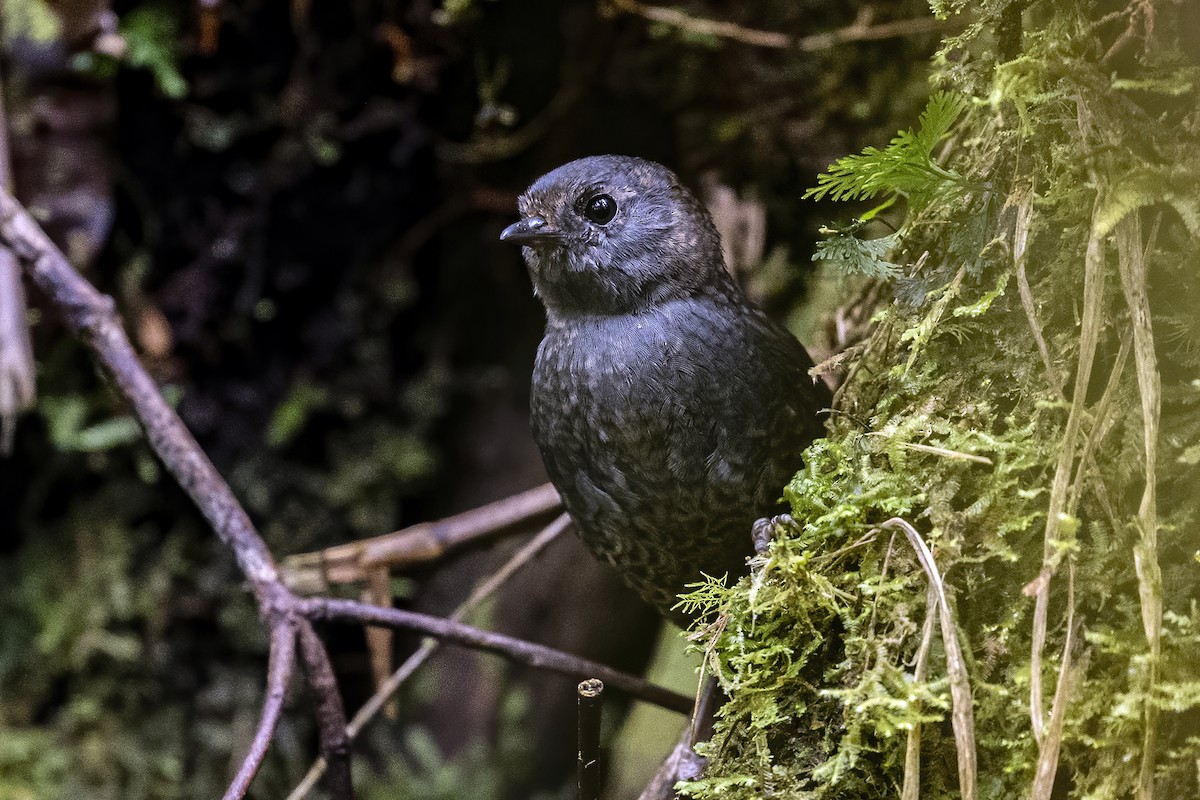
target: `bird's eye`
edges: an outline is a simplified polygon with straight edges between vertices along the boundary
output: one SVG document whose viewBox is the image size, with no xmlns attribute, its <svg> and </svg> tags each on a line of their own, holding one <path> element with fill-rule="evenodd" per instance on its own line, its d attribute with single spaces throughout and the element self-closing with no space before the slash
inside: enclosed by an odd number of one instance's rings
<svg viewBox="0 0 1200 800">
<path fill-rule="evenodd" d="M 597 194 L 586 200 L 583 215 L 589 220 L 600 225 L 608 224 L 615 216 L 617 211 L 617 204 L 614 198 L 607 194 Z"/>
</svg>

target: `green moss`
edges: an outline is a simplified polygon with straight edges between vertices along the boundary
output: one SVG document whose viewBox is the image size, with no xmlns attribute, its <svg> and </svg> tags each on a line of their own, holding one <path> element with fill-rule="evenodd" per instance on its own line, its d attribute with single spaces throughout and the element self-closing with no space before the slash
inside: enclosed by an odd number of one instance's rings
<svg viewBox="0 0 1200 800">
<path fill-rule="evenodd" d="M 994 53 L 999 29 L 1013 24 L 1008 2 L 993 1 L 935 58 L 937 93 L 915 133 L 901 133 L 889 147 L 840 160 L 811 192 L 859 199 L 900 196 L 909 206 L 890 253 L 870 253 L 863 271 L 881 277 L 897 264 L 892 301 L 850 366 L 824 440 L 816 442 L 786 492 L 797 524 L 754 561 L 752 575 L 732 588 L 701 586 L 690 601 L 721 614 L 698 641 L 729 696 L 706 752 L 711 764 L 704 778 L 681 786 L 693 798 L 897 796 L 918 771 L 905 765 L 906 750 L 918 737 L 921 798 L 960 797 L 959 754 L 969 747 L 955 737 L 947 659 L 925 572 L 907 538 L 882 524 L 896 516 L 915 526 L 935 557 L 970 680 L 977 797 L 1049 796 L 1050 783 L 1034 786 L 1038 760 L 1055 765 L 1059 784 L 1081 798 L 1127 797 L 1154 789 L 1160 797 L 1197 796 L 1200 702 L 1196 474 L 1200 437 L 1196 268 L 1200 263 L 1193 167 L 1200 137 L 1195 71 L 1174 36 L 1185 27 L 1180 7 L 1157 4 L 1151 40 L 1146 38 L 1139 5 L 1104 21 L 1058 3 L 1029 3 L 1020 56 L 1002 64 Z M 1045 585 L 1044 646 L 1037 647 L 1037 589 Z M 839 251 L 854 251 L 857 225 L 835 231 Z M 1129 25 L 1129 46 L 1100 62 Z M 1080 338 L 1089 318 L 1097 321 L 1094 347 Z M 1144 288 L 1150 315 L 1130 314 Z M 1035 734 L 1030 702 L 1040 705 L 1043 732 Z M 1061 679 L 1061 723 L 1050 714 Z M 1085 295 L 1085 276 L 1107 291 Z M 1148 463 L 1147 430 L 1156 446 Z M 1137 276 L 1143 255 L 1149 279 Z"/>
</svg>

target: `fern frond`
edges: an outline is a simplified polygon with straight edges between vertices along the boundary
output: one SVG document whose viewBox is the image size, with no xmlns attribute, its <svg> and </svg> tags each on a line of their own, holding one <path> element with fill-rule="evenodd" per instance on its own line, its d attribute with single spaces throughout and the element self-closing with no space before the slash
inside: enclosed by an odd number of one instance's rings
<svg viewBox="0 0 1200 800">
<path fill-rule="evenodd" d="M 818 243 L 812 257 L 812 261 L 826 261 L 845 274 L 859 273 L 870 277 L 888 279 L 896 277 L 900 274 L 900 267 L 886 259 L 898 242 L 899 234 L 895 233 L 874 239 L 865 240 L 848 233 L 839 233 Z"/>
<path fill-rule="evenodd" d="M 936 199 L 957 189 L 960 193 L 972 187 L 972 183 L 959 174 L 937 164 L 933 158 L 933 149 L 948 133 L 966 108 L 968 101 L 963 96 L 943 91 L 934 94 L 919 119 L 920 124 L 917 130 L 899 131 L 886 148 L 866 147 L 861 154 L 844 157 L 830 166 L 828 172 L 818 175 L 818 185 L 806 191 L 803 198 L 821 199 L 827 196 L 834 201 L 871 199 L 883 191 L 906 196 L 912 206 L 923 208 Z"/>
</svg>

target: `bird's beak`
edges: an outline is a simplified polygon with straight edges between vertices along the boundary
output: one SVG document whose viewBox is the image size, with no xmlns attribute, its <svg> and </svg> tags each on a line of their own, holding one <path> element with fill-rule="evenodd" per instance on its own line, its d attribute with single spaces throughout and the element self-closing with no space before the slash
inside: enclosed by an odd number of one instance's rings
<svg viewBox="0 0 1200 800">
<path fill-rule="evenodd" d="M 523 218 L 505 228 L 500 235 L 500 240 L 522 245 L 530 245 L 553 238 L 557 234 L 548 225 L 547 221 L 543 217 L 535 215 Z"/>
</svg>

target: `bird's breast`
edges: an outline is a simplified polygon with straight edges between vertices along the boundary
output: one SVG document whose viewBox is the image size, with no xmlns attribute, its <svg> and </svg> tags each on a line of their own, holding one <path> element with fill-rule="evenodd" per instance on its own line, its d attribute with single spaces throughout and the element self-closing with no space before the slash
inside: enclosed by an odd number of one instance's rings
<svg viewBox="0 0 1200 800">
<path fill-rule="evenodd" d="M 585 541 L 602 557 L 616 565 L 636 589 L 662 607 L 702 572 L 715 576 L 744 567 L 752 520 L 769 513 L 789 476 L 800 466 L 799 453 L 814 427 L 797 416 L 800 411 L 817 408 L 802 386 L 808 359 L 793 338 L 748 308 L 692 300 L 659 307 L 647 314 L 579 319 L 552 319 L 537 355 L 531 397 L 531 421 L 548 473 L 562 495 Z"/>
<path fill-rule="evenodd" d="M 781 402 L 780 394 L 764 382 L 766 368 L 729 313 L 694 303 L 666 307 L 646 315 L 598 318 L 549 325 L 538 355 L 533 382 L 531 416 L 534 431 L 552 478 L 567 495 L 577 483 L 625 492 L 631 506 L 671 485 L 670 495 L 687 504 L 706 492 L 720 497 L 755 487 L 766 460 L 772 406 Z"/>
</svg>

